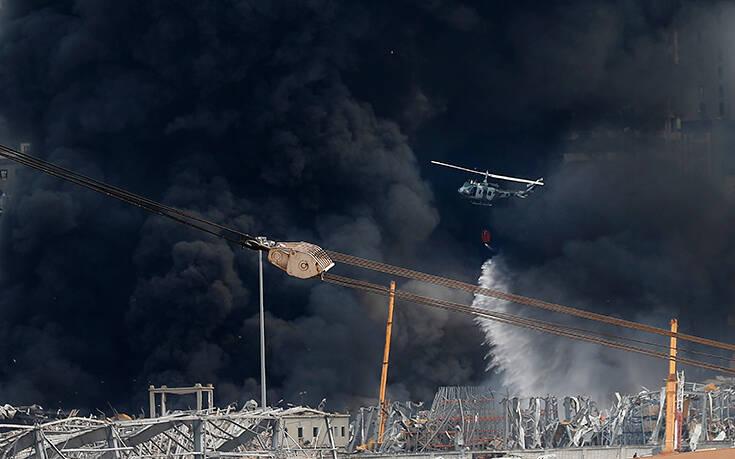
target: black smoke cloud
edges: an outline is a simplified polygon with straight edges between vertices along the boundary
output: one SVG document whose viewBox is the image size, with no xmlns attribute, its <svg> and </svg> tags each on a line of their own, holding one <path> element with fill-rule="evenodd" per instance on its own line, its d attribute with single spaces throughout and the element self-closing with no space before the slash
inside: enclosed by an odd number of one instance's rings
<svg viewBox="0 0 735 459">
<path fill-rule="evenodd" d="M 667 162 L 637 159 L 604 164 L 589 164 L 565 168 L 549 177 L 557 184 L 522 209 L 506 209 L 498 214 L 497 230 L 523 248 L 526 254 L 500 255 L 488 264 L 482 282 L 485 286 L 526 293 L 530 296 L 667 328 L 671 318 L 678 318 L 680 331 L 726 341 L 731 341 L 734 290 L 730 280 L 735 273 L 731 260 L 735 253 L 735 244 L 730 236 L 735 220 L 731 198 L 706 178 L 685 172 Z M 637 391 L 641 386 L 658 388 L 665 375 L 668 363 L 634 354 L 611 352 L 590 344 L 582 344 L 486 322 L 489 340 L 505 353 L 499 357 L 504 382 L 526 393 L 586 393 L 607 401 L 612 391 Z M 667 352 L 668 338 L 616 329 L 580 319 L 554 317 L 553 321 L 637 340 L 626 344 Z M 681 349 L 708 354 L 681 354 L 686 357 L 728 367 L 733 356 L 725 352 L 681 342 Z M 692 367 L 685 367 L 689 380 L 702 380 L 712 376 L 711 372 Z M 518 312 L 516 307 L 485 299 L 478 302 L 483 306 Z M 521 313 L 549 320 L 549 314 L 525 308 Z M 519 359 L 508 357 L 517 352 L 525 356 Z"/>
<path fill-rule="evenodd" d="M 429 187 L 420 177 L 415 157 L 398 125 L 375 114 L 369 103 L 354 98 L 339 73 L 348 62 L 350 42 L 366 32 L 361 8 L 344 8 L 328 2 L 277 5 L 240 2 L 183 5 L 172 8 L 154 2 L 123 6 L 93 2 L 75 2 L 32 10 L 12 4 L 6 12 L 5 61 L 17 67 L 4 75 L 7 131 L 32 138 L 37 151 L 90 173 L 245 231 L 287 239 L 304 239 L 369 257 L 412 257 L 440 220 Z M 14 212 L 6 222 L 4 281 L 13 295 L 4 297 L 6 343 L 2 393 L 11 402 L 99 406 L 136 401 L 148 383 L 169 385 L 214 382 L 223 403 L 253 397 L 258 368 L 254 256 L 160 218 L 145 216 L 104 199 L 29 173 L 19 185 Z M 269 270 L 268 295 L 272 396 L 294 398 L 301 392 L 312 402 L 328 396 L 338 408 L 355 400 L 374 398 L 375 375 L 379 367 L 384 304 L 332 288 L 295 282 Z M 452 369 L 439 362 L 415 375 L 438 384 Z M 435 340 L 422 343 L 448 362 L 454 358 Z M 460 329 L 462 322 L 444 320 L 436 326 Z M 406 357 L 423 351 L 407 347 Z M 482 375 L 479 364 L 469 374 Z M 447 330 L 450 343 L 459 336 Z"/>
<path fill-rule="evenodd" d="M 525 202 L 497 212 L 459 206 L 453 191 L 461 177 L 423 169 L 427 160 L 443 158 L 524 175 L 547 171 L 550 161 L 563 147 L 558 138 L 575 124 L 593 125 L 611 119 L 656 120 L 667 93 L 658 62 L 666 58 L 665 28 L 681 13 L 677 2 L 572 2 L 566 5 L 446 1 L 349 3 L 324 1 L 282 2 L 104 2 L 78 1 L 4 2 L 0 40 L 0 113 L 5 141 L 32 140 L 36 154 L 241 230 L 285 240 L 308 240 L 333 249 L 464 278 L 476 277 L 486 250 L 475 242 L 475 228 L 495 223 L 520 272 L 551 265 L 562 242 L 542 232 L 528 234 Z M 0 337 L 0 400 L 11 402 L 105 408 L 106 403 L 136 411 L 147 384 L 215 383 L 222 403 L 255 397 L 258 391 L 256 256 L 164 220 L 29 172 L 23 176 L 3 223 Z M 269 268 L 267 278 L 270 396 L 314 403 L 326 396 L 335 409 L 375 400 L 385 311 L 384 301 L 321 285 L 293 280 Z M 397 398 L 429 399 L 437 384 L 476 384 L 486 379 L 482 333 L 469 319 L 399 304 L 390 388 Z M 557 212 L 546 216 L 566 229 L 564 247 L 587 237 L 571 217 L 578 194 L 551 192 Z M 620 189 L 601 186 L 597 212 L 621 217 L 620 226 L 634 217 L 606 204 Z"/>
</svg>

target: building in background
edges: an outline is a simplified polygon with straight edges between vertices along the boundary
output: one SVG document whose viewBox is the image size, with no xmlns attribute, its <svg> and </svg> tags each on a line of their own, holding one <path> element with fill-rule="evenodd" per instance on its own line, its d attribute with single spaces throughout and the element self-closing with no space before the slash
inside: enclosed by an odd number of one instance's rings
<svg viewBox="0 0 735 459">
<path fill-rule="evenodd" d="M 18 166 L 15 162 L 12 161 L 0 156 L 0 217 L 2 216 L 12 201 L 16 182 L 16 174 Z M 20 151 L 24 153 L 30 153 L 31 149 L 31 143 L 21 143 L 19 147 Z"/>
<path fill-rule="evenodd" d="M 671 43 L 672 76 L 675 90 L 671 97 L 670 111 L 666 128 L 666 134 L 681 167 L 700 174 L 714 181 L 731 196 L 735 196 L 735 123 L 732 110 L 735 105 L 735 86 L 731 83 L 735 74 L 735 55 L 732 51 L 735 33 L 730 26 L 735 18 L 735 13 L 729 8 L 716 7 L 705 11 L 699 10 L 696 5 L 689 5 L 692 14 L 685 14 L 686 21 L 675 25 L 670 33 Z"/>
<path fill-rule="evenodd" d="M 685 10 L 667 32 L 664 69 L 658 73 L 665 76 L 659 87 L 665 92 L 666 106 L 659 114 L 650 115 L 653 119 L 643 121 L 639 118 L 618 116 L 610 126 L 573 131 L 567 139 L 567 148 L 562 158 L 565 165 L 572 165 L 592 161 L 634 160 L 640 158 L 669 161 L 685 172 L 699 175 L 724 190 L 729 197 L 735 198 L 735 47 L 735 30 L 730 26 L 735 20 L 735 9 L 716 7 L 701 9 L 694 1 L 684 4 Z M 652 128 L 645 123 L 651 123 L 657 127 Z"/>
</svg>

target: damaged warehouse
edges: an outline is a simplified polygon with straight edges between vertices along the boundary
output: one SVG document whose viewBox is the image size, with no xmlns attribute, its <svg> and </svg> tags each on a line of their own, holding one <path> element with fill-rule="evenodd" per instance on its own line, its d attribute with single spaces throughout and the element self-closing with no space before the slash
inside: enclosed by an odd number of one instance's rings
<svg viewBox="0 0 735 459">
<path fill-rule="evenodd" d="M 354 436 L 350 445 L 351 451 L 411 452 L 462 450 L 509 450 L 575 448 L 590 446 L 621 446 L 636 445 L 663 446 L 665 387 L 658 390 L 643 389 L 637 394 L 616 394 L 612 407 L 604 408 L 586 396 L 567 396 L 521 397 L 495 393 L 490 387 L 442 387 L 438 391 L 429 410 L 422 410 L 420 404 L 395 402 L 391 405 L 384 436 L 377 439 L 379 413 L 376 407 L 361 409 L 353 421 Z M 686 449 L 695 450 L 701 442 L 716 442 L 724 445 L 735 442 L 735 387 L 732 380 L 718 380 L 704 384 L 684 381 L 681 373 L 677 418 L 681 420 L 678 442 Z"/>
<path fill-rule="evenodd" d="M 571 451 L 581 448 L 608 448 L 612 451 L 654 451 L 661 447 L 665 421 L 663 389 L 616 396 L 611 408 L 603 408 L 586 396 L 521 397 L 498 393 L 486 386 L 449 386 L 439 388 L 429 410 L 419 403 L 395 402 L 390 405 L 383 439 L 377 439 L 379 415 L 377 407 L 362 408 L 353 414 L 351 422 L 349 414 L 331 413 L 307 407 L 261 408 L 252 400 L 239 409 L 234 406 L 219 408 L 209 406 L 191 410 L 162 410 L 158 415 L 134 419 L 124 414 L 107 417 L 81 417 L 78 411 L 48 411 L 38 406 L 16 407 L 5 405 L 0 408 L 0 458 L 52 459 L 57 458 L 93 459 L 207 457 L 335 457 L 350 454 L 407 454 L 464 451 L 499 453 L 511 451 Z M 730 446 L 735 440 L 735 383 L 725 378 L 705 383 L 680 382 L 682 411 L 676 415 L 682 420 L 681 443 L 693 450 L 704 443 L 707 447 Z"/>
<path fill-rule="evenodd" d="M 252 400 L 239 410 L 233 407 L 171 412 L 159 417 L 134 419 L 126 415 L 117 415 L 111 418 L 80 417 L 75 413 L 68 413 L 63 417 L 36 409 L 34 414 L 6 408 L 1 412 L 7 416 L 2 422 L 12 422 L 17 415 L 19 424 L 0 424 L 0 457 L 4 459 L 17 458 L 38 459 L 65 458 L 94 459 L 198 457 L 255 457 L 268 456 L 291 457 L 322 457 L 326 454 L 336 455 L 338 450 L 344 453 L 347 442 L 349 415 L 329 413 L 305 407 L 277 408 L 261 408 Z"/>
<path fill-rule="evenodd" d="M 192 388 L 150 387 L 150 419 L 78 417 L 73 415 L 33 425 L 0 425 L 8 431 L 0 436 L 0 459 L 20 457 L 27 459 L 149 457 L 193 457 L 318 456 L 357 452 L 400 453 L 443 451 L 516 451 L 597 446 L 621 448 L 630 445 L 658 446 L 665 430 L 665 450 L 695 449 L 700 441 L 733 441 L 731 385 L 685 383 L 683 372 L 676 373 L 676 363 L 732 374 L 735 370 L 708 362 L 677 355 L 677 339 L 735 352 L 735 345 L 677 331 L 678 321 L 673 318 L 670 330 L 477 285 L 325 249 L 307 242 L 282 242 L 245 233 L 75 173 L 1 145 L 0 153 L 23 164 L 153 212 L 250 250 L 266 253 L 269 262 L 293 278 L 316 280 L 389 298 L 389 310 L 395 299 L 462 314 L 669 361 L 669 373 L 666 389 L 619 396 L 610 409 L 601 409 L 597 403 L 585 396 L 498 396 L 488 387 L 441 387 L 428 411 L 418 410 L 419 405 L 394 405 L 386 426 L 384 398 L 392 319 L 387 320 L 386 336 L 379 409 L 361 410 L 347 437 L 347 415 L 335 415 L 308 408 L 259 408 L 254 401 L 241 408 L 213 408 L 213 387 L 199 385 Z M 458 290 L 491 299 L 505 301 L 671 338 L 668 352 L 634 346 L 617 337 L 547 321 L 428 296 L 390 287 L 330 272 L 336 264 L 345 265 Z M 168 413 L 166 409 L 165 394 L 197 395 L 197 410 Z M 161 417 L 156 417 L 155 397 L 161 395 Z M 17 412 L 11 407 L 5 410 L 12 419 Z M 202 406 L 206 394 L 207 409 Z"/>
</svg>

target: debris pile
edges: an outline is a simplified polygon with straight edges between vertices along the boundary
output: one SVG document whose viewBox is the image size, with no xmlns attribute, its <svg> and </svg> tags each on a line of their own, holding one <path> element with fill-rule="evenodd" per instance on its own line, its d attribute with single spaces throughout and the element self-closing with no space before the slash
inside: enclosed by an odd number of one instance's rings
<svg viewBox="0 0 735 459">
<path fill-rule="evenodd" d="M 55 420 L 78 416 L 78 410 L 48 410 L 39 405 L 19 406 L 12 406 L 8 404 L 0 405 L 0 424 L 17 425 L 30 425 L 39 424 Z M 0 428 L 1 433 L 3 428 Z"/>
<path fill-rule="evenodd" d="M 267 456 L 290 457 L 319 457 L 345 450 L 349 436 L 348 415 L 329 413 L 305 407 L 279 408 L 260 408 L 252 401 L 239 410 L 233 407 L 165 413 L 161 417 L 133 419 L 122 414 L 111 418 L 80 417 L 70 412 L 67 417 L 30 425 L 1 423 L 6 431 L 0 433 L 0 459 L 16 458 L 37 459 L 58 457 L 69 459 L 113 459 L 125 457 L 148 458 L 211 457 L 260 457 Z M 0 415 L 15 418 L 22 410 L 4 405 Z"/>
<path fill-rule="evenodd" d="M 602 410 L 597 403 L 586 396 L 546 397 L 519 397 L 498 394 L 488 387 L 440 387 L 429 410 L 412 403 L 392 403 L 383 438 L 377 439 L 378 407 L 363 408 L 353 418 L 352 429 L 355 434 L 349 446 L 350 451 L 412 452 L 452 450 L 499 450 L 553 448 L 595 446 L 662 445 L 665 426 L 665 387 L 658 390 L 643 389 L 638 394 L 616 394 L 612 406 Z M 709 384 L 683 382 L 680 439 L 684 449 L 696 449 L 700 442 L 735 442 L 735 385 L 732 381 L 720 380 Z"/>
</svg>

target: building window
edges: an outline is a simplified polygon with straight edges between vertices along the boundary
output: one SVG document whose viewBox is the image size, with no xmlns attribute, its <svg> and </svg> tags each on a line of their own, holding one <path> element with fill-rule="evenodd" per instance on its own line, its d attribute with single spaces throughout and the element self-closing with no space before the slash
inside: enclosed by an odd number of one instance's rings
<svg viewBox="0 0 735 459">
<path fill-rule="evenodd" d="M 344 437 L 345 437 L 345 426 L 341 426 L 341 436 Z"/>
<path fill-rule="evenodd" d="M 303 438 L 303 427 L 298 427 L 298 432 L 297 430 L 298 438 Z"/>
<path fill-rule="evenodd" d="M 8 178 L 8 170 L 6 169 L 0 169 L 0 180 L 7 180 Z"/>
<path fill-rule="evenodd" d="M 313 436 L 314 438 L 318 437 L 319 433 L 319 428 L 317 427 L 313 427 Z"/>
</svg>

